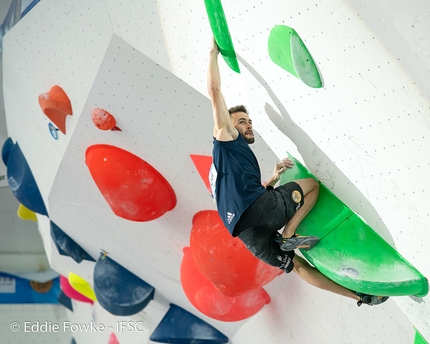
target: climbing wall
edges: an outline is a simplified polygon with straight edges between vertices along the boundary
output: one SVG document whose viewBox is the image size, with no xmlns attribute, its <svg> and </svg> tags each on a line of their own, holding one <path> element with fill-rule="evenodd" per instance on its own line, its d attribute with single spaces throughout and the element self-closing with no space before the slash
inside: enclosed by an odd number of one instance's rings
<svg viewBox="0 0 430 344">
<path fill-rule="evenodd" d="M 75 273 L 94 287 L 95 262 L 86 260 L 79 264 L 70 257 L 60 254 L 50 235 L 53 222 L 96 261 L 106 256 L 154 288 L 156 293 L 144 310 L 120 319 L 143 323 L 140 334 L 118 331 L 116 319 L 96 301 L 84 303 L 74 300 L 74 311 L 69 313 L 71 321 L 97 321 L 113 327 L 101 334 L 73 333 L 78 343 L 108 342 L 115 331 L 118 342 L 148 342 L 172 303 L 203 320 L 235 343 L 248 343 L 256 338 L 273 342 L 352 343 L 413 343 L 416 328 L 428 340 L 430 336 L 428 296 L 421 298 L 405 296 L 392 298 L 382 306 L 358 309 L 353 302 L 310 287 L 293 275 L 280 275 L 263 287 L 271 301 L 252 317 L 235 321 L 217 320 L 197 309 L 184 292 L 180 273 L 195 214 L 203 210 L 216 210 L 213 200 L 190 155 L 210 156 L 212 147 L 212 126 L 211 107 L 206 90 L 207 59 L 212 34 L 204 1 L 85 1 L 76 2 L 43 0 L 4 37 L 3 48 L 5 105 L 9 137 L 21 148 L 39 188 L 48 216 L 38 215 L 39 228 L 51 266 L 63 276 Z M 261 164 L 263 178 L 269 178 L 275 162 L 289 152 L 305 163 L 314 174 L 425 276 L 430 276 L 428 264 L 429 220 L 425 196 L 430 188 L 424 177 L 430 172 L 430 164 L 424 150 L 429 144 L 429 100 L 428 3 L 415 0 L 406 7 L 401 2 L 333 1 L 309 3 L 272 0 L 268 2 L 250 1 L 224 2 L 223 6 L 241 73 L 233 72 L 220 57 L 223 91 L 228 105 L 247 104 L 257 133 L 253 149 Z M 103 192 L 93 175 L 87 149 L 98 145 L 113 146 L 132 154 L 153 167 L 174 191 L 175 205 L 156 218 L 146 221 L 119 216 L 111 204 L 122 205 L 129 215 L 138 204 Z M 311 87 L 272 61 L 268 53 L 268 36 L 276 24 L 292 27 L 300 36 L 313 58 L 321 76 L 322 87 Z M 38 102 L 39 95 L 46 93 L 55 85 L 59 85 L 71 101 L 73 114 L 65 117 L 65 132 L 54 129 Z M 100 130 L 92 120 L 93 109 L 102 109 L 113 116 L 119 130 Z M 121 197 L 132 192 L 129 185 L 120 192 Z M 148 181 L 143 177 L 135 183 Z"/>
</svg>

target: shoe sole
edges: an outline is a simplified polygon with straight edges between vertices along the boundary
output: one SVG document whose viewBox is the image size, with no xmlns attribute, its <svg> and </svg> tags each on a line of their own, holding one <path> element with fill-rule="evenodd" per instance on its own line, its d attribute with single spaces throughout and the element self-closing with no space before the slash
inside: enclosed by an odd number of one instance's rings
<svg viewBox="0 0 430 344">
<path fill-rule="evenodd" d="M 317 244 L 320 240 L 318 237 L 314 236 L 310 237 L 293 237 L 288 239 L 280 244 L 280 246 L 281 250 L 286 251 L 292 251 L 296 249 L 304 249 L 308 250 L 310 249 Z"/>
</svg>

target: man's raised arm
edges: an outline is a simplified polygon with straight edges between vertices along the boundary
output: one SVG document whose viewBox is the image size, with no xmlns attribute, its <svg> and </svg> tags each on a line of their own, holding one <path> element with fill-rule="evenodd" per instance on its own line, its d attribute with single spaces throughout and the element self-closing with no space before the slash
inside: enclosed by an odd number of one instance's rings
<svg viewBox="0 0 430 344">
<path fill-rule="evenodd" d="M 210 52 L 207 80 L 207 87 L 210 98 L 211 98 L 214 122 L 214 137 L 220 141 L 229 141 L 237 138 L 238 132 L 231 123 L 229 113 L 223 96 L 221 92 L 221 80 L 218 62 L 218 57 L 219 51 L 214 38 Z"/>
</svg>

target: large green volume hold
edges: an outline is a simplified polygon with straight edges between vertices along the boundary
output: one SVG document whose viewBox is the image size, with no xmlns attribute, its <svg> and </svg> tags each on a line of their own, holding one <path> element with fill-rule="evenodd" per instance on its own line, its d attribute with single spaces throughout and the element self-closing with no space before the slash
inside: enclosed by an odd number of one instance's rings
<svg viewBox="0 0 430 344">
<path fill-rule="evenodd" d="M 347 288 L 359 292 L 373 295 L 390 296 L 398 296 L 413 295 L 422 297 L 428 294 L 428 280 L 355 213 L 340 200 L 326 187 L 320 183 L 320 196 L 314 207 L 298 227 L 297 233 L 301 235 L 316 235 L 322 240 L 310 250 L 301 250 L 302 254 L 322 273 L 330 279 Z M 302 164 L 293 157 L 288 157 L 295 162 L 294 167 L 286 171 L 281 178 L 281 184 L 294 180 L 310 177 L 316 179 Z"/>
<path fill-rule="evenodd" d="M 237 60 L 229 30 L 221 2 L 220 0 L 205 0 L 205 4 L 211 28 L 216 42 L 218 46 L 220 52 L 228 66 L 235 72 L 240 73 L 239 65 Z"/>
</svg>

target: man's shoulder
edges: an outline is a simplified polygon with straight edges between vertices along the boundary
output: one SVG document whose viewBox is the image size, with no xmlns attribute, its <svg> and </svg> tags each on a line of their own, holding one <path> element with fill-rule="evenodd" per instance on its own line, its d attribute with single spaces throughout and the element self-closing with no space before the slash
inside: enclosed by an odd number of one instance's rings
<svg viewBox="0 0 430 344">
<path fill-rule="evenodd" d="M 213 143 L 214 147 L 214 149 L 226 151 L 233 151 L 240 150 L 241 148 L 240 136 L 235 139 L 228 140 L 224 141 L 225 140 L 218 140 L 218 139 L 214 137 Z"/>
<path fill-rule="evenodd" d="M 214 138 L 218 141 L 223 142 L 227 142 L 236 140 L 238 138 L 239 134 L 236 128 L 232 127 L 234 128 L 230 130 L 226 127 L 224 127 L 214 132 Z"/>
</svg>

